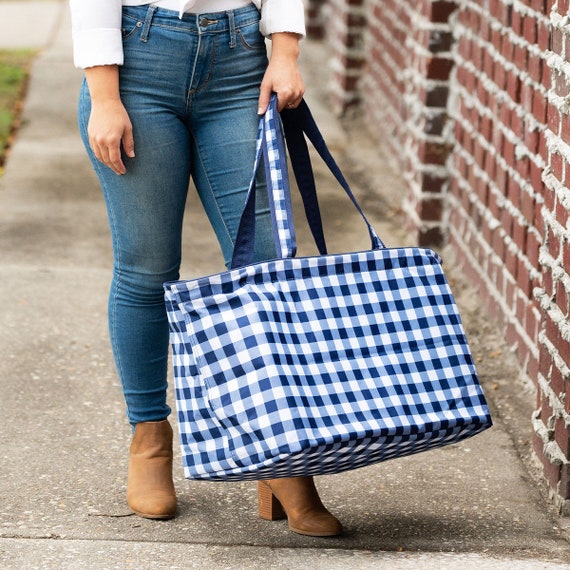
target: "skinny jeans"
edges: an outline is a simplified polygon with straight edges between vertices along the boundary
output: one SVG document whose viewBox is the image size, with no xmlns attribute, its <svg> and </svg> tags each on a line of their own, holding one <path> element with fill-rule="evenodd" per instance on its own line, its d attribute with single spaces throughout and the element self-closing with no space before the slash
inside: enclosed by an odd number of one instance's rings
<svg viewBox="0 0 570 570">
<path fill-rule="evenodd" d="M 227 267 L 230 263 L 239 221 L 252 175 L 258 122 L 257 110 L 260 84 L 267 66 L 265 42 L 259 31 L 259 12 L 253 5 L 232 11 L 202 14 L 187 14 L 180 20 L 176 12 L 147 5 L 123 8 L 124 65 L 119 68 L 120 95 L 133 125 L 136 157 L 123 157 L 127 173 L 120 176 L 97 160 L 89 147 L 87 129 L 91 106 L 89 90 L 85 79 L 81 87 L 78 117 L 81 134 L 104 194 L 111 233 L 114 258 L 113 276 L 109 299 L 109 329 L 114 356 L 131 423 L 163 420 L 171 412 L 166 400 L 169 334 L 162 283 L 180 278 L 182 224 L 187 193 L 192 180 L 222 249 Z M 255 260 L 275 257 L 266 192 L 258 192 Z M 262 171 L 258 177 L 258 185 L 265 189 L 264 176 Z"/>
</svg>

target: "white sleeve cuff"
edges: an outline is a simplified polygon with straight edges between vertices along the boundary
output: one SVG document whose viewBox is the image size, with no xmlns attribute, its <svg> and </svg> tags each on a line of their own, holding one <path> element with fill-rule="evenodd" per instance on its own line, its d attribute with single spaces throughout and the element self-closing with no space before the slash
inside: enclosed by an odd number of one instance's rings
<svg viewBox="0 0 570 570">
<path fill-rule="evenodd" d="M 285 32 L 290 32 L 299 34 L 303 39 L 306 35 L 304 7 L 302 0 L 266 0 L 262 5 L 260 26 L 260 30 L 263 35 L 267 37 L 274 33 Z"/>
<path fill-rule="evenodd" d="M 123 65 L 123 57 L 122 34 L 120 29 L 102 29 L 100 28 L 73 32 L 73 49 L 74 63 L 76 67 L 84 69 L 90 67 L 102 65 Z"/>
</svg>

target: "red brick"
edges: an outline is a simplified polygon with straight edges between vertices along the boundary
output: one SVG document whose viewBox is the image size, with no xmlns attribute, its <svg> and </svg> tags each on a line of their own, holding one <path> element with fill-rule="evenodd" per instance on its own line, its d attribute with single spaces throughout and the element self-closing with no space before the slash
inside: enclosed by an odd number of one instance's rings
<svg viewBox="0 0 570 570">
<path fill-rule="evenodd" d="M 540 243 L 539 239 L 536 233 L 532 232 L 528 232 L 525 252 L 527 257 L 529 261 L 533 267 L 538 269 L 538 262 Z"/>
<path fill-rule="evenodd" d="M 538 150 L 538 145 L 539 139 L 537 131 L 526 128 L 524 132 L 523 138 L 524 142 L 530 153 L 537 154 Z"/>
<path fill-rule="evenodd" d="M 515 104 L 520 101 L 520 91 L 521 83 L 520 79 L 518 75 L 511 71 L 507 75 L 507 84 L 506 88 L 507 92 Z M 524 69 L 524 67 L 521 68 Z"/>
<path fill-rule="evenodd" d="M 474 149 L 473 156 L 477 165 L 482 169 L 484 166 L 484 162 L 485 150 L 479 141 L 480 140 L 474 139 Z"/>
<path fill-rule="evenodd" d="M 545 22 L 539 21 L 538 23 L 537 38 L 537 42 L 540 50 L 544 52 L 549 48 L 550 38 L 550 30 L 548 26 Z"/>
<path fill-rule="evenodd" d="M 489 21 L 485 19 L 480 19 L 479 24 L 473 27 L 475 31 L 479 30 L 479 37 L 484 41 L 490 41 L 491 29 Z"/>
<path fill-rule="evenodd" d="M 570 439 L 568 429 L 564 424 L 564 420 L 560 418 L 556 418 L 554 426 L 554 438 L 560 449 L 566 458 L 568 459 L 569 454 L 570 450 Z M 560 391 L 564 391 L 564 383 L 562 383 L 560 387 Z"/>
<path fill-rule="evenodd" d="M 553 392 L 557 394 L 565 393 L 566 389 L 565 383 L 560 371 L 556 365 L 552 367 L 551 372 L 549 379 L 550 386 Z"/>
<path fill-rule="evenodd" d="M 497 255 L 503 261 L 505 257 L 505 251 L 506 249 L 503 237 L 502 237 L 498 231 L 495 231 L 492 240 L 492 244 L 493 249 Z"/>
<path fill-rule="evenodd" d="M 563 32 L 559 29 L 553 28 L 551 32 L 551 50 L 555 53 L 561 55 L 563 51 L 564 45 L 564 36 Z"/>
<path fill-rule="evenodd" d="M 419 157 L 422 162 L 426 164 L 434 164 L 441 165 L 445 164 L 446 160 L 449 155 L 449 147 L 441 143 L 437 142 L 424 141 L 420 146 L 419 153 Z"/>
<path fill-rule="evenodd" d="M 559 344 L 560 337 L 560 333 L 559 329 L 557 325 L 551 318 L 548 314 L 544 316 L 545 329 L 545 333 L 550 343 L 556 346 Z"/>
<path fill-rule="evenodd" d="M 517 69 L 521 70 L 525 70 L 527 67 L 527 59 L 528 53 L 524 46 L 515 45 L 514 52 L 514 63 Z"/>
<path fill-rule="evenodd" d="M 517 181 L 514 177 L 509 177 L 507 189 L 507 198 L 511 201 L 514 206 L 518 208 L 521 201 L 521 190 L 519 185 Z"/>
<path fill-rule="evenodd" d="M 436 0 L 431 3 L 431 20 L 438 23 L 447 22 L 451 14 L 455 11 L 457 7 L 455 3 L 443 0 Z"/>
<path fill-rule="evenodd" d="M 557 200 L 555 211 L 555 216 L 558 223 L 564 227 L 568 227 L 568 215 L 569 217 L 568 211 L 561 200 Z"/>
<path fill-rule="evenodd" d="M 502 104 L 500 111 L 499 118 L 502 124 L 507 126 L 510 125 L 511 119 L 511 108 L 506 104 Z"/>
<path fill-rule="evenodd" d="M 530 53 L 528 55 L 528 70 L 529 74 L 534 81 L 540 84 L 542 79 L 543 60 L 537 55 Z"/>
<path fill-rule="evenodd" d="M 503 150 L 502 154 L 506 161 L 508 166 L 514 167 L 516 163 L 515 152 L 515 144 L 506 138 L 504 139 L 503 146 Z"/>
<path fill-rule="evenodd" d="M 523 119 L 520 115 L 515 112 L 511 113 L 511 119 L 510 126 L 512 131 L 513 131 L 517 138 L 522 138 L 524 134 Z"/>
<path fill-rule="evenodd" d="M 530 180 L 531 184 L 535 191 L 540 192 L 540 190 L 543 186 L 542 178 L 542 174 L 543 170 L 531 160 L 530 167 Z"/>
<path fill-rule="evenodd" d="M 555 207 L 556 203 L 556 195 L 554 191 L 550 189 L 547 189 L 543 194 L 544 206 L 548 211 L 553 212 L 554 212 Z"/>
<path fill-rule="evenodd" d="M 443 204 L 441 199 L 424 199 L 420 201 L 419 209 L 419 213 L 420 219 L 427 221 L 437 221 L 441 220 L 442 216 L 443 208 Z"/>
<path fill-rule="evenodd" d="M 535 437 L 536 445 L 534 448 L 536 454 L 541 461 L 543 468 L 544 474 L 546 478 L 548 483 L 553 489 L 557 489 L 558 483 L 560 479 L 561 474 L 561 470 L 560 466 L 551 463 L 544 457 L 543 446 L 542 442 Z M 541 446 L 539 451 L 538 446 Z"/>
<path fill-rule="evenodd" d="M 530 277 L 530 273 L 528 268 L 523 260 L 519 260 L 517 270 L 517 283 L 521 291 L 526 297 L 530 297 L 532 294 L 533 284 Z M 522 321 L 526 315 L 526 306 L 521 308 L 521 314 L 516 316 Z"/>
<path fill-rule="evenodd" d="M 526 40 L 531 44 L 535 44 L 537 40 L 537 32 L 536 19 L 528 13 L 524 18 L 523 23 L 523 35 Z"/>
<path fill-rule="evenodd" d="M 515 347 L 519 344 L 520 340 L 519 336 L 516 329 L 513 324 L 509 322 L 507 325 L 505 332 L 505 339 L 508 345 Z"/>
<path fill-rule="evenodd" d="M 428 90 L 426 94 L 426 107 L 446 107 L 447 103 L 448 96 L 449 90 L 448 86 L 442 86 L 438 85 Z"/>
<path fill-rule="evenodd" d="M 547 106 L 547 114 L 548 126 L 551 131 L 555 134 L 559 135 L 560 119 L 560 113 L 552 104 L 548 103 Z"/>
<path fill-rule="evenodd" d="M 511 40 L 510 34 L 504 34 L 502 38 L 501 55 L 508 61 L 512 61 L 514 54 L 514 45 Z"/>
<path fill-rule="evenodd" d="M 558 96 L 564 98 L 568 96 L 570 92 L 568 84 L 566 78 L 565 74 L 561 73 L 557 73 L 556 71 L 551 71 L 551 81 L 553 84 L 554 90 Z"/>
<path fill-rule="evenodd" d="M 525 319 L 525 329 L 530 339 L 536 344 L 539 327 L 539 321 L 536 312 L 532 303 L 528 304 Z M 536 372 L 530 378 L 536 378 Z"/>
<path fill-rule="evenodd" d="M 505 248 L 505 266 L 508 272 L 510 273 L 512 277 L 516 279 L 517 275 L 518 261 L 516 254 L 509 248 Z"/>
<path fill-rule="evenodd" d="M 492 137 L 492 132 L 493 126 L 492 119 L 484 115 L 481 119 L 481 123 L 480 132 L 486 141 L 490 142 Z"/>
<path fill-rule="evenodd" d="M 521 104 L 524 109 L 529 112 L 532 112 L 535 94 L 535 90 L 533 86 L 527 83 L 523 83 L 521 86 L 521 90 L 520 94 Z"/>
<path fill-rule="evenodd" d="M 543 346 L 540 351 L 539 364 L 539 373 L 545 378 L 549 378 L 551 373 L 551 369 L 553 365 L 553 359 L 549 352 L 548 352 Z"/>
<path fill-rule="evenodd" d="M 502 168 L 498 165 L 497 171 L 495 177 L 495 182 L 496 186 L 501 193 L 505 193 L 508 185 L 508 179 L 509 177 L 507 171 Z"/>
<path fill-rule="evenodd" d="M 443 193 L 444 188 L 448 181 L 448 177 L 442 177 L 435 174 L 427 173 L 426 172 L 421 174 L 421 188 L 423 192 L 436 193 Z"/>
<path fill-rule="evenodd" d="M 489 52 L 485 52 L 483 56 L 483 72 L 489 77 L 493 77 L 494 73 L 494 66 L 495 64 L 492 56 Z"/>
<path fill-rule="evenodd" d="M 545 98 L 539 92 L 535 92 L 533 96 L 532 107 L 532 112 L 537 121 L 542 124 L 546 124 L 547 120 L 547 102 Z"/>
<path fill-rule="evenodd" d="M 525 251 L 526 245 L 527 227 L 523 225 L 517 220 L 513 220 L 512 232 L 511 235 L 514 242 L 520 249 L 521 251 Z"/>
<path fill-rule="evenodd" d="M 477 184 L 476 189 L 476 193 L 479 199 L 482 204 L 486 204 L 488 200 L 489 186 L 487 182 L 484 179 L 480 178 Z"/>
<path fill-rule="evenodd" d="M 561 246 L 560 239 L 553 235 L 551 228 L 548 231 L 548 250 L 551 256 L 556 260 L 560 254 L 561 250 Z"/>
<path fill-rule="evenodd" d="M 532 224 L 534 220 L 535 206 L 535 198 L 527 192 L 522 191 L 520 197 L 521 198 L 520 205 L 520 209 L 521 213 L 528 222 L 530 224 Z"/>
<path fill-rule="evenodd" d="M 563 159 L 561 155 L 557 153 L 552 153 L 550 157 L 550 163 L 549 165 L 551 169 L 553 175 L 560 181 L 562 181 L 564 176 L 564 163 Z"/>
<path fill-rule="evenodd" d="M 553 410 L 548 400 L 541 390 L 540 408 L 541 407 L 540 419 L 542 420 L 545 425 L 548 425 L 549 418 L 551 418 L 554 414 Z M 545 379 L 548 380 L 549 377 Z"/>
<path fill-rule="evenodd" d="M 550 70 L 546 64 L 543 68 L 542 79 L 542 83 L 541 81 L 542 86 L 548 90 L 550 90 L 552 86 L 552 79 L 550 71 Z"/>
</svg>

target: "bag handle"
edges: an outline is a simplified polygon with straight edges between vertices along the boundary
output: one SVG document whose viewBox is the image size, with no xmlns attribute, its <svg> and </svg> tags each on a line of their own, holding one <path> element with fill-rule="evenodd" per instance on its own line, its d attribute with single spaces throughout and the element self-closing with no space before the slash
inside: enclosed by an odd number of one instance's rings
<svg viewBox="0 0 570 570">
<path fill-rule="evenodd" d="M 262 159 L 265 166 L 265 174 L 271 214 L 275 247 L 278 258 L 294 257 L 296 252 L 296 239 L 294 230 L 289 181 L 283 132 L 280 118 L 277 108 L 277 95 L 273 94 L 266 112 L 260 119 L 256 147 L 256 155 L 252 177 L 245 204 L 238 228 L 231 264 L 232 269 L 250 264 L 253 262 L 255 235 L 255 198 L 257 187 L 256 178 Z"/>
<path fill-rule="evenodd" d="M 255 236 L 255 211 L 256 177 L 262 158 L 264 162 L 276 253 L 278 258 L 294 257 L 296 252 L 296 242 L 290 197 L 290 191 L 283 132 L 284 128 L 292 166 L 302 198 L 308 223 L 319 251 L 323 256 L 327 252 L 311 161 L 305 135 L 310 141 L 348 196 L 362 217 L 368 229 L 373 251 L 386 247 L 371 225 L 351 190 L 349 185 L 329 150 L 304 99 L 297 109 L 283 110 L 281 114 L 283 129 L 277 108 L 277 97 L 274 93 L 266 113 L 260 118 L 256 148 L 256 155 L 253 173 L 237 233 L 231 265 L 232 269 L 251 264 L 253 259 Z"/>
<path fill-rule="evenodd" d="M 356 199 L 338 165 L 330 152 L 304 98 L 296 109 L 283 109 L 281 115 L 291 162 L 300 192 L 303 198 L 308 221 L 314 236 L 319 234 L 318 224 L 321 225 L 320 234 L 323 232 L 319 214 L 318 221 L 313 211 L 319 212 L 313 172 L 308 148 L 303 133 L 307 136 L 320 156 L 357 209 L 367 226 L 371 241 L 371 250 L 381 249 L 386 247 L 373 228 Z M 318 239 L 314 238 L 318 246 Z"/>
</svg>

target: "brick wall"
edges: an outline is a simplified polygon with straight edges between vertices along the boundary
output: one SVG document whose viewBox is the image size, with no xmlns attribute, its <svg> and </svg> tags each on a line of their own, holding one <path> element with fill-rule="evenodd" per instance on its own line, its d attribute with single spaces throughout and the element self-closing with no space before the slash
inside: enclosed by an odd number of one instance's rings
<svg viewBox="0 0 570 570">
<path fill-rule="evenodd" d="M 335 79 L 331 95 L 339 114 L 358 103 L 373 133 L 390 144 L 400 163 L 409 189 L 402 206 L 419 244 L 450 244 L 470 281 L 477 287 L 482 302 L 517 354 L 523 370 L 537 388 L 536 413 L 527 423 L 534 436 L 534 453 L 542 464 L 552 498 L 562 513 L 570 515 L 570 321 L 570 221 L 570 0 L 319 0 L 312 0 L 313 7 L 320 3 L 318 14 L 329 14 L 321 24 L 334 57 Z M 345 56 L 360 45 L 358 64 L 349 63 Z M 359 18 L 349 18 L 352 9 L 357 10 Z"/>
<path fill-rule="evenodd" d="M 309 26 L 308 30 L 314 29 L 318 37 L 325 36 L 331 49 L 331 55 L 330 64 L 333 71 L 333 81 L 331 85 L 331 102 L 334 109 L 341 115 L 360 102 L 360 93 L 357 85 L 362 73 L 364 58 L 363 33 L 366 28 L 365 4 L 367 0 L 308 0 L 309 14 L 316 15 L 316 20 L 308 19 Z"/>
<path fill-rule="evenodd" d="M 539 44 L 550 46 L 544 57 L 544 84 L 546 91 L 541 106 L 541 116 L 546 116 L 546 123 L 539 145 L 543 168 L 541 175 L 541 196 L 536 205 L 536 225 L 540 233 L 539 262 L 542 273 L 542 283 L 535 289 L 535 296 L 541 311 L 542 325 L 538 335 L 539 359 L 537 408 L 533 420 L 535 431 L 535 451 L 545 467 L 545 474 L 549 481 L 552 495 L 562 511 L 570 516 L 570 440 L 569 436 L 570 416 L 570 325 L 569 321 L 570 265 L 570 225 L 568 221 L 570 202 L 570 57 L 569 0 L 549 1 L 545 3 L 550 41 L 538 38 Z"/>
<path fill-rule="evenodd" d="M 456 2 L 443 0 L 410 2 L 397 0 L 368 1 L 368 16 L 364 42 L 366 55 L 365 68 L 359 87 L 362 94 L 364 110 L 370 122 L 384 129 L 395 152 L 400 155 L 408 190 L 403 206 L 411 229 L 416 233 L 418 244 L 441 244 L 444 240 L 445 226 L 443 202 L 449 177 L 447 162 L 450 150 L 448 133 L 447 106 L 449 91 L 449 78 L 453 63 L 450 50 L 452 37 L 449 19 L 456 8 Z"/>
</svg>

